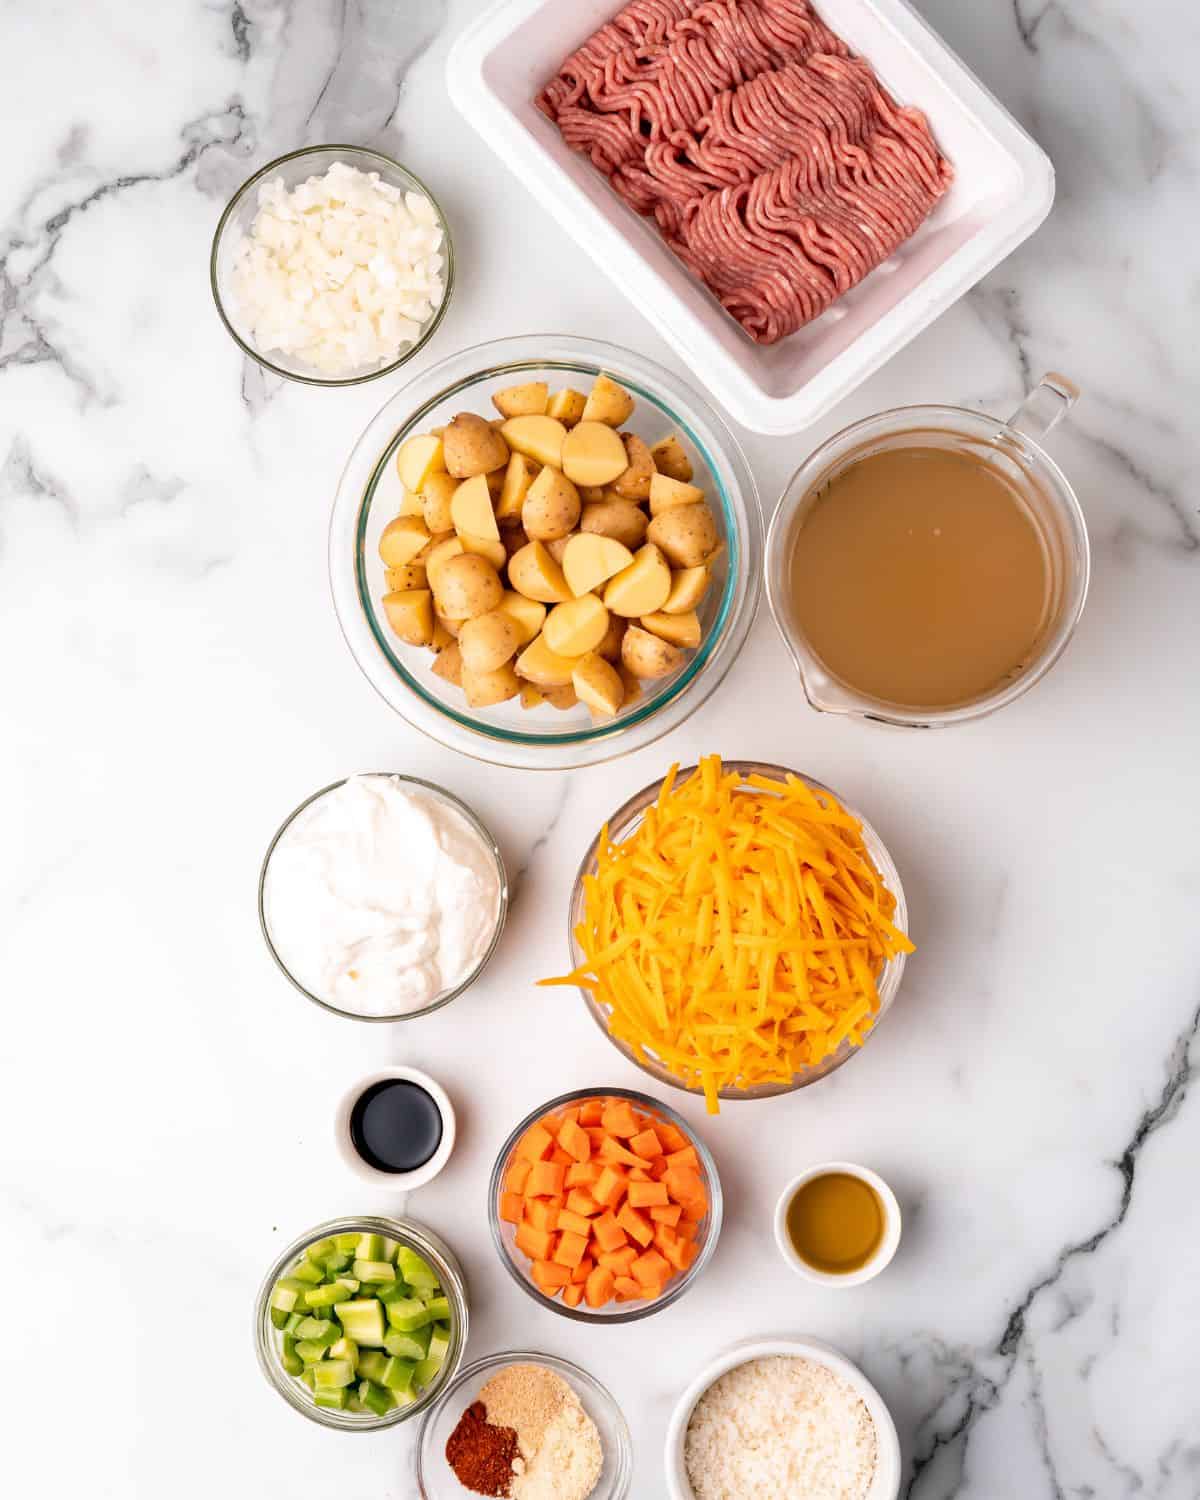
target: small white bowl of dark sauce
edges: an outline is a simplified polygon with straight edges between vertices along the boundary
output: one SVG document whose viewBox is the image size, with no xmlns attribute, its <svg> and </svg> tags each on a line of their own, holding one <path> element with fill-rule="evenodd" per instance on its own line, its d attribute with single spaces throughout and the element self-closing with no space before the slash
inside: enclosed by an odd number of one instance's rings
<svg viewBox="0 0 1200 1500">
<path fill-rule="evenodd" d="M 453 1150 L 456 1132 L 455 1112 L 446 1091 L 430 1076 L 414 1068 L 398 1065 L 376 1071 L 356 1082 L 343 1096 L 336 1115 L 335 1130 L 338 1149 L 347 1166 L 362 1180 L 376 1186 L 404 1192 L 427 1184 L 441 1171 Z"/>
</svg>

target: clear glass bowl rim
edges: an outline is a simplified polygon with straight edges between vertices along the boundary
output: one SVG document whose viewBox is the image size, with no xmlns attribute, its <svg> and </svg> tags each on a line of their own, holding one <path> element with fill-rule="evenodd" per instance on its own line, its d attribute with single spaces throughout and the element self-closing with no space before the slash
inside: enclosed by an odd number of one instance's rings
<svg viewBox="0 0 1200 1500">
<path fill-rule="evenodd" d="M 907 933 L 908 911 L 899 871 L 881 837 L 859 810 L 829 786 L 809 774 L 776 764 L 736 759 L 722 759 L 722 771 L 738 771 L 744 777 L 756 774 L 780 780 L 791 774 L 812 788 L 830 793 L 862 826 L 863 839 L 884 883 L 896 899 L 895 925 Z M 876 1033 L 898 992 L 908 955 L 902 953 L 887 961 L 877 986 L 880 1004 L 873 1023 L 861 1047 L 845 1041 L 829 1061 L 809 1076 L 797 1074 L 787 1083 L 757 1085 L 749 1089 L 719 1089 L 718 1098 L 730 1101 L 745 1101 L 778 1097 L 819 1082 L 862 1051 Z M 578 989 L 589 1014 L 611 1046 L 648 1077 L 688 1094 L 703 1097 L 702 1088 L 685 1085 L 665 1068 L 660 1072 L 648 1068 L 608 1030 L 605 1015 L 587 988 Z M 582 965 L 585 957 L 575 937 L 575 928 L 582 914 L 583 877 L 593 872 L 601 835 L 599 830 L 579 863 L 568 906 L 568 943 L 572 970 Z M 660 776 L 632 796 L 605 821 L 614 842 L 628 835 L 657 796 L 664 778 Z M 675 784 L 680 784 L 699 768 L 694 765 L 679 768 Z"/>
<path fill-rule="evenodd" d="M 262 1281 L 255 1303 L 255 1344 L 257 1360 L 266 1380 L 292 1407 L 318 1424 L 344 1431 L 373 1431 L 398 1424 L 428 1410 L 453 1380 L 460 1367 L 467 1343 L 469 1316 L 466 1284 L 460 1263 L 451 1248 L 432 1229 L 411 1219 L 376 1216 L 347 1216 L 326 1221 L 296 1239 L 280 1253 Z M 279 1360 L 269 1306 L 272 1287 L 309 1245 L 337 1233 L 376 1233 L 406 1244 L 433 1264 L 453 1311 L 450 1348 L 438 1377 L 413 1403 L 378 1416 L 317 1407 L 297 1379 L 285 1373 Z"/>
<path fill-rule="evenodd" d="M 533 1363 L 543 1365 L 570 1381 L 578 1381 L 585 1391 L 597 1393 L 607 1407 L 617 1439 L 617 1471 L 614 1478 L 611 1500 L 623 1500 L 628 1494 L 632 1480 L 633 1464 L 632 1438 L 624 1414 L 614 1396 L 600 1380 L 578 1365 L 562 1357 L 530 1349 L 500 1352 L 480 1358 L 462 1367 L 425 1411 L 414 1448 L 414 1468 L 419 1500 L 431 1500 L 423 1482 L 425 1478 L 422 1456 L 427 1429 L 437 1417 L 443 1405 L 447 1404 L 461 1387 L 485 1371 L 495 1370 L 515 1364 Z"/>
<path fill-rule="evenodd" d="M 372 148 L 343 143 L 302 147 L 277 157 L 253 173 L 233 194 L 222 212 L 213 235 L 209 259 L 210 287 L 217 313 L 223 325 L 242 352 L 271 373 L 296 383 L 317 387 L 349 387 L 364 384 L 394 372 L 403 366 L 426 345 L 441 323 L 452 298 L 455 281 L 453 240 L 448 221 L 439 201 L 422 179 L 402 163 Z M 415 341 L 394 360 L 376 370 L 349 377 L 326 377 L 303 374 L 283 368 L 250 344 L 239 334 L 226 310 L 219 286 L 218 257 L 223 235 L 241 202 L 265 176 L 303 157 L 327 158 L 350 154 L 366 159 L 407 180 L 411 187 L 426 196 L 435 209 L 442 232 L 445 261 L 444 289 L 441 301 Z"/>
<path fill-rule="evenodd" d="M 576 1089 L 555 1097 L 527 1114 L 509 1134 L 498 1154 L 488 1181 L 488 1217 L 494 1245 L 509 1275 L 537 1304 L 574 1321 L 603 1326 L 632 1322 L 654 1315 L 678 1300 L 694 1283 L 714 1253 L 723 1221 L 723 1192 L 715 1159 L 696 1129 L 670 1106 L 652 1096 L 627 1088 L 606 1086 Z M 709 1196 L 708 1227 L 698 1257 L 683 1275 L 675 1277 L 662 1297 L 612 1313 L 598 1313 L 585 1308 L 572 1308 L 556 1299 L 548 1298 L 520 1271 L 503 1240 L 498 1210 L 503 1178 L 513 1152 L 523 1133 L 546 1114 L 580 1101 L 600 1097 L 613 1097 L 627 1100 L 646 1110 L 657 1112 L 683 1132 L 696 1149 L 704 1171 Z"/>
<path fill-rule="evenodd" d="M 686 721 L 721 685 L 747 640 L 761 596 L 764 549 L 761 505 L 754 476 L 739 443 L 721 414 L 683 378 L 635 351 L 603 341 L 566 334 L 543 333 L 497 339 L 464 349 L 421 372 L 389 397 L 360 436 L 340 477 L 330 525 L 329 570 L 335 613 L 353 659 L 376 692 L 409 723 L 445 746 L 481 761 L 526 769 L 565 769 L 602 763 L 647 746 Z M 571 366 L 647 387 L 672 424 L 686 432 L 699 448 L 724 500 L 722 526 L 735 535 L 738 567 L 730 567 L 719 622 L 663 699 L 652 698 L 625 718 L 555 735 L 534 736 L 472 719 L 413 686 L 388 658 L 363 604 L 357 578 L 347 576 L 359 564 L 363 509 L 384 455 L 435 406 L 484 382 L 533 369 Z M 385 441 L 374 436 L 388 410 L 402 398 L 407 412 Z M 723 464 L 734 484 L 726 498 L 719 471 Z M 695 432 L 697 419 L 709 432 L 702 441 Z M 361 466 L 369 470 L 361 485 L 353 474 Z M 344 568 L 346 551 L 354 568 Z"/>
<path fill-rule="evenodd" d="M 268 845 L 260 868 L 257 899 L 259 926 L 270 956 L 289 983 L 310 1001 L 329 1013 L 346 1019 L 377 1024 L 407 1021 L 429 1015 L 459 996 L 478 979 L 495 953 L 505 926 L 510 902 L 510 889 L 505 864 L 496 838 L 470 806 L 444 787 L 424 779 L 398 772 L 370 771 L 352 773 L 314 792 L 294 808 L 277 828 Z M 418 1010 L 385 1016 L 365 1015 L 342 1009 L 312 993 L 293 975 L 275 947 L 265 912 L 265 883 L 270 860 L 280 840 L 297 817 L 318 800 L 356 777 L 383 777 L 421 788 L 444 800 L 456 809 L 485 842 L 495 861 L 500 887 L 495 929 L 488 946 L 476 967 L 457 985 Z"/>
<path fill-rule="evenodd" d="M 814 703 L 799 664 L 799 653 L 784 617 L 782 568 L 787 565 L 779 551 L 797 509 L 821 472 L 837 461 L 838 451 L 856 440 L 920 429 L 943 430 L 948 420 L 960 424 L 981 440 L 1001 437 L 1026 450 L 1033 462 L 1044 470 L 1054 485 L 1054 501 L 1063 513 L 1078 560 L 1079 575 L 1069 592 L 1075 596 L 1048 636 L 1034 666 L 1000 690 L 946 710 L 915 710 L 874 698 L 833 678 L 840 692 L 860 706 L 839 710 L 902 728 L 941 728 L 980 719 L 1015 701 L 1044 678 L 1066 650 L 1082 616 L 1090 585 L 1091 555 L 1086 518 L 1074 488 L 1047 449 L 1027 433 L 986 412 L 945 404 L 923 404 L 894 407 L 856 420 L 828 437 L 804 459 L 786 483 L 768 525 L 764 554 L 765 593 L 773 622 L 800 676 L 807 698 L 820 711 L 830 711 Z M 803 653 L 813 657 L 817 654 L 806 645 Z"/>
</svg>

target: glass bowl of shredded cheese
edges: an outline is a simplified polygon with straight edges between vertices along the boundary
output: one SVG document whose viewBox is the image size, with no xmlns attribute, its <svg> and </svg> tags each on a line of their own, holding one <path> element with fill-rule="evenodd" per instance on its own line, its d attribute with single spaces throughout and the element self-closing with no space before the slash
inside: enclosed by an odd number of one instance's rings
<svg viewBox="0 0 1200 1500">
<path fill-rule="evenodd" d="M 210 262 L 211 287 L 218 314 L 239 348 L 263 367 L 288 379 L 316 386 L 353 386 L 396 370 L 424 346 L 442 321 L 453 290 L 454 266 L 450 232 L 439 204 L 423 182 L 402 165 L 375 151 L 346 145 L 330 145 L 297 150 L 266 164 L 237 189 L 215 230 Z"/>
<path fill-rule="evenodd" d="M 818 780 L 779 766 L 711 757 L 646 786 L 614 813 L 583 856 L 568 909 L 571 973 L 542 982 L 578 986 L 594 1020 L 623 1055 L 658 1082 L 705 1096 L 710 1114 L 719 1111 L 719 1100 L 761 1099 L 786 1093 L 823 1079 L 858 1053 L 895 999 L 912 944 L 906 935 L 907 910 L 898 870 L 871 824 Z"/>
</svg>

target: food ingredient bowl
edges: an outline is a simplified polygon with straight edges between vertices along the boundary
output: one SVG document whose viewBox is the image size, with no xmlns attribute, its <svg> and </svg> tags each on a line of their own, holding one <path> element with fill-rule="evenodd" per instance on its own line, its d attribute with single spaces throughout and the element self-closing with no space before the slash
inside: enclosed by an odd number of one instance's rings
<svg viewBox="0 0 1200 1500">
<path fill-rule="evenodd" d="M 454 260 L 451 234 L 442 209 L 428 187 L 403 165 L 377 152 L 349 145 L 331 145 L 300 149 L 277 158 L 255 172 L 234 194 L 217 224 L 210 256 L 210 288 L 222 323 L 241 350 L 268 371 L 287 379 L 313 386 L 349 386 L 364 383 L 397 370 L 422 349 L 437 330 L 450 303 L 454 284 Z M 382 181 L 405 192 L 418 192 L 432 203 L 442 235 L 444 291 L 440 302 L 423 326 L 415 342 L 404 347 L 395 359 L 332 378 L 278 350 L 260 350 L 245 322 L 231 283 L 236 250 L 250 229 L 258 209 L 259 185 L 278 176 L 289 191 L 310 177 L 324 174 L 338 161 L 365 173 L 376 172 Z"/>
<path fill-rule="evenodd" d="M 497 1156 L 488 1187 L 488 1217 L 494 1243 L 506 1270 L 517 1284 L 541 1306 L 576 1321 L 618 1323 L 636 1321 L 663 1310 L 684 1295 L 704 1269 L 715 1250 L 723 1218 L 723 1196 L 716 1163 L 704 1141 L 683 1117 L 655 1098 L 627 1089 L 605 1087 L 575 1090 L 547 1101 L 520 1121 L 505 1142 Z M 708 1205 L 695 1239 L 699 1252 L 689 1268 L 671 1279 L 662 1295 L 652 1300 L 629 1303 L 612 1302 L 592 1309 L 582 1302 L 577 1309 L 544 1294 L 532 1278 L 529 1261 L 515 1245 L 515 1226 L 500 1219 L 499 1203 L 505 1177 L 522 1137 L 540 1118 L 559 1109 L 600 1096 L 628 1101 L 639 1109 L 658 1115 L 686 1135 L 699 1156 Z"/>
<path fill-rule="evenodd" d="M 446 85 L 457 107 L 525 187 L 669 342 L 734 418 L 752 430 L 775 435 L 799 432 L 827 413 L 1033 233 L 1049 212 L 1054 196 L 1054 168 L 1039 146 L 905 0 L 819 0 L 822 20 L 868 61 L 897 100 L 925 112 L 939 146 L 955 167 L 955 182 L 927 221 L 897 252 L 813 322 L 769 348 L 753 343 L 668 248 L 652 225 L 620 200 L 587 157 L 571 150 L 533 100 L 569 54 L 621 8 L 620 0 L 501 0 L 461 33 L 447 58 Z"/>
<path fill-rule="evenodd" d="M 392 1426 L 428 1409 L 442 1392 L 450 1385 L 461 1363 L 467 1339 L 469 1317 L 466 1285 L 461 1265 L 451 1248 L 433 1231 L 408 1219 L 373 1217 L 347 1217 L 328 1221 L 301 1235 L 284 1250 L 268 1271 L 258 1293 L 255 1315 L 255 1335 L 258 1364 L 269 1383 L 296 1411 L 320 1424 L 346 1431 L 369 1431 Z M 272 1325 L 270 1300 L 275 1283 L 295 1265 L 310 1245 L 339 1233 L 377 1234 L 411 1248 L 433 1267 L 451 1307 L 450 1342 L 440 1372 L 414 1401 L 405 1406 L 398 1406 L 383 1414 L 316 1407 L 305 1384 L 285 1371 L 281 1362 L 282 1334 Z"/>
<path fill-rule="evenodd" d="M 563 1378 L 574 1390 L 599 1432 L 604 1458 L 603 1470 L 588 1500 L 622 1500 L 630 1491 L 633 1468 L 632 1442 L 624 1416 L 612 1395 L 599 1381 L 578 1366 L 549 1354 L 532 1351 L 516 1351 L 497 1354 L 470 1363 L 447 1385 L 435 1404 L 428 1408 L 418 1434 L 414 1456 L 416 1491 L 421 1500 L 459 1500 L 466 1493 L 445 1458 L 446 1444 L 464 1410 L 478 1399 L 481 1388 L 501 1371 L 517 1364 L 540 1364 Z"/>
<path fill-rule="evenodd" d="M 878 1445 L 875 1473 L 865 1500 L 898 1500 L 901 1477 L 901 1454 L 895 1423 L 881 1395 L 856 1366 L 829 1345 L 815 1339 L 799 1338 L 742 1342 L 719 1356 L 701 1371 L 679 1399 L 670 1419 L 665 1445 L 665 1469 L 669 1500 L 695 1500 L 695 1491 L 688 1480 L 684 1460 L 684 1447 L 689 1420 L 699 1399 L 717 1379 L 741 1364 L 767 1357 L 796 1357 L 824 1365 L 851 1386 L 863 1401 L 873 1421 Z"/>
<path fill-rule="evenodd" d="M 693 390 L 664 368 L 616 346 L 560 334 L 504 339 L 464 351 L 429 369 L 388 400 L 360 438 L 343 473 L 333 510 L 329 544 L 330 577 L 336 614 L 352 654 L 370 683 L 394 710 L 440 743 L 481 760 L 529 769 L 558 769 L 602 762 L 644 747 L 678 726 L 708 698 L 732 667 L 750 629 L 758 602 L 762 564 L 762 525 L 756 484 L 738 443 L 716 411 Z M 652 443 L 677 432 L 693 460 L 694 483 L 705 490 L 725 548 L 713 565 L 712 582 L 698 610 L 703 633 L 700 646 L 675 673 L 646 685 L 637 701 L 613 720 L 595 723 L 583 703 L 563 712 L 545 704 L 529 713 L 514 700 L 486 708 L 470 709 L 459 688 L 433 674 L 430 651 L 404 644 L 389 628 L 379 602 L 387 591 L 377 545 L 384 526 L 397 515 L 403 492 L 395 464 L 396 449 L 410 436 L 448 423 L 458 411 L 495 415 L 489 396 L 508 385 L 545 380 L 555 389 L 570 385 L 586 392 L 599 373 L 607 373 L 636 399 L 636 411 L 624 427 Z"/>
<path fill-rule="evenodd" d="M 447 1004 L 471 986 L 483 971 L 496 949 L 506 921 L 509 898 L 509 885 L 502 855 L 494 837 L 469 806 L 444 788 L 418 778 L 389 772 L 373 772 L 364 774 L 390 777 L 438 798 L 458 812 L 485 843 L 494 856 L 499 884 L 499 899 L 494 933 L 484 954 L 473 970 L 455 986 L 438 995 L 427 1005 L 417 1010 L 389 1015 L 366 1015 L 340 1008 L 307 989 L 289 970 L 272 937 L 265 896 L 267 876 L 272 854 L 294 820 L 315 802 L 344 784 L 344 779 L 321 789 L 307 798 L 291 812 L 276 831 L 267 848 L 260 872 L 258 891 L 258 911 L 260 928 L 269 953 L 279 969 L 292 985 L 309 1000 L 329 1012 L 352 1020 L 382 1023 L 408 1020 L 427 1015 Z"/>
<path fill-rule="evenodd" d="M 819 1064 L 796 1073 L 789 1082 L 719 1089 L 719 1098 L 733 1100 L 771 1098 L 813 1084 L 839 1068 L 863 1049 L 847 1040 Z M 903 931 L 907 930 L 907 908 L 899 873 L 882 840 L 860 812 L 835 793 L 845 810 L 861 822 L 863 842 L 885 886 L 896 899 L 892 921 Z M 627 1060 L 661 1084 L 695 1094 L 704 1093 L 699 1086 L 686 1086 L 677 1076 L 646 1053 L 640 1057 L 629 1044 L 609 1033 L 607 1010 L 586 986 L 579 989 L 589 1012 L 609 1041 Z M 586 852 L 577 871 L 568 910 L 568 938 L 573 971 L 587 962 L 575 932 L 583 921 L 585 909 L 585 878 L 596 874 L 601 834 L 597 834 Z M 612 841 L 617 844 L 637 828 L 656 799 L 663 784 L 661 777 L 643 788 L 610 816 L 605 825 Z M 874 1021 L 866 1040 L 874 1036 L 898 992 L 907 956 L 902 953 L 888 960 L 876 980 L 879 1002 Z M 738 771 L 744 780 L 754 775 L 780 780 L 794 774 L 815 790 L 833 791 L 807 774 L 773 764 L 736 760 L 724 760 L 724 771 Z M 675 781 L 682 782 L 698 768 L 688 767 L 680 770 Z"/>
<path fill-rule="evenodd" d="M 832 1161 L 815 1164 L 792 1178 L 777 1200 L 773 1223 L 774 1236 L 781 1255 L 793 1272 L 814 1284 L 835 1289 L 855 1287 L 874 1279 L 891 1263 L 899 1246 L 902 1230 L 902 1216 L 899 1203 L 891 1187 L 873 1170 L 850 1162 Z M 787 1218 L 792 1199 L 801 1188 L 815 1179 L 831 1174 L 843 1174 L 860 1179 L 872 1189 L 878 1200 L 883 1219 L 883 1231 L 879 1243 L 867 1261 L 856 1270 L 829 1272 L 811 1264 L 800 1255 L 789 1234 Z"/>
</svg>

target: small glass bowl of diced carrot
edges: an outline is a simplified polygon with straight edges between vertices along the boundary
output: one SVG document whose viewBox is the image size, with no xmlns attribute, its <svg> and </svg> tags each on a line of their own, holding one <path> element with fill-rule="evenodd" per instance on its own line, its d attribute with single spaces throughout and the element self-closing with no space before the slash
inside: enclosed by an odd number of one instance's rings
<svg viewBox="0 0 1200 1500">
<path fill-rule="evenodd" d="M 722 1220 L 723 1200 L 716 1164 L 706 1146 L 675 1110 L 644 1094 L 624 1089 L 577 1090 L 549 1101 L 518 1124 L 499 1153 L 489 1185 L 489 1219 L 496 1246 L 509 1273 L 534 1300 L 571 1319 L 630 1321 L 651 1315 L 676 1301 L 700 1274 L 715 1248 Z"/>
</svg>

